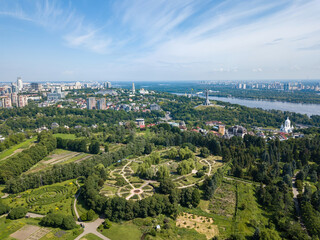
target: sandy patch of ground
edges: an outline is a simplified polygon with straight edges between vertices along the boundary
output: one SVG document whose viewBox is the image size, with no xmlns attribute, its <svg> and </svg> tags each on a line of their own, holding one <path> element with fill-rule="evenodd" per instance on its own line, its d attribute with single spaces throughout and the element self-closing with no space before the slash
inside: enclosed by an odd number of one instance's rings
<svg viewBox="0 0 320 240">
<path fill-rule="evenodd" d="M 207 239 L 211 239 L 215 236 L 219 236 L 218 226 L 213 224 L 214 220 L 211 218 L 201 216 L 187 213 L 184 212 L 180 215 L 179 215 L 176 221 L 176 226 L 179 227 L 193 229 L 202 234 L 206 235 Z"/>
</svg>

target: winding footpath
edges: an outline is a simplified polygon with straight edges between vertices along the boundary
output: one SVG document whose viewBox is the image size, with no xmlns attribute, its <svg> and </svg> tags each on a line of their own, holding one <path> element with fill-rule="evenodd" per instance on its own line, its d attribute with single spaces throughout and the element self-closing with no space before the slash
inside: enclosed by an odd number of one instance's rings
<svg viewBox="0 0 320 240">
<path fill-rule="evenodd" d="M 79 240 L 86 235 L 90 233 L 91 233 L 105 240 L 110 240 L 110 239 L 104 236 L 104 235 L 97 231 L 97 228 L 103 223 L 105 219 L 101 217 L 100 217 L 96 220 L 94 222 L 90 222 L 86 223 L 85 222 L 81 222 L 79 214 L 76 207 L 77 200 L 80 194 L 80 188 L 81 188 L 78 182 L 76 181 L 77 186 L 79 187 L 79 191 L 78 192 L 75 196 L 74 205 L 73 203 L 74 211 L 75 213 L 78 221 L 76 222 L 79 226 L 80 224 L 84 225 L 84 231 L 79 236 L 75 238 L 75 240 Z"/>
</svg>

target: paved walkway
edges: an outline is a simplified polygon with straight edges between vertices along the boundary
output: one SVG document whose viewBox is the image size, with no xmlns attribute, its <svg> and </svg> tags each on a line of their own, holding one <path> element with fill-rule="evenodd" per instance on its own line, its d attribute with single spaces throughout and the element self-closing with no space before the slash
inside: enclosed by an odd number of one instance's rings
<svg viewBox="0 0 320 240">
<path fill-rule="evenodd" d="M 93 222 L 85 223 L 84 222 L 82 223 L 85 227 L 84 228 L 84 232 L 78 236 L 75 240 L 79 240 L 86 235 L 90 233 L 91 233 L 101 238 L 102 239 L 106 240 L 110 240 L 110 239 L 106 237 L 99 232 L 97 230 L 98 227 L 103 223 L 105 219 L 99 217 L 98 219 Z M 79 222 L 76 223 L 80 224 Z"/>
<path fill-rule="evenodd" d="M 86 235 L 90 233 L 91 233 L 105 240 L 110 240 L 110 239 L 106 237 L 99 232 L 97 230 L 98 227 L 103 223 L 105 219 L 100 217 L 96 220 L 94 222 L 90 222 L 86 223 L 87 222 L 81 222 L 79 214 L 76 207 L 77 200 L 80 194 L 80 188 L 81 188 L 77 180 L 76 183 L 76 184 L 79 188 L 78 194 L 75 195 L 75 198 L 73 206 L 74 207 L 74 211 L 76 215 L 78 221 L 75 222 L 79 225 L 81 224 L 84 225 L 84 229 L 83 233 L 78 236 L 75 240 L 79 240 L 80 239 Z"/>
</svg>

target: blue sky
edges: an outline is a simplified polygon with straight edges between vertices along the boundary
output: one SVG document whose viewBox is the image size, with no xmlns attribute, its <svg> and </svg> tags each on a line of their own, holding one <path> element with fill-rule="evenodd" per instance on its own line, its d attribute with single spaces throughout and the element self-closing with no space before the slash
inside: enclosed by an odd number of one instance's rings
<svg viewBox="0 0 320 240">
<path fill-rule="evenodd" d="M 59 0 L 55 1 L 35 0 L 0 0 L 0 82 L 13 81 L 20 75 L 24 81 L 116 81 L 127 80 L 131 81 L 186 80 L 254 80 L 277 79 L 320 79 L 320 0 L 266 0 L 262 1 L 238 0 L 143 0 Z"/>
</svg>

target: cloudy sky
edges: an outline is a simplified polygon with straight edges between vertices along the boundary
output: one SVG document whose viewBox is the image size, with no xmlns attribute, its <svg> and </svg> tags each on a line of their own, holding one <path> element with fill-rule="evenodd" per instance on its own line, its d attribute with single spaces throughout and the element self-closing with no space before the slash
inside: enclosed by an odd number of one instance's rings
<svg viewBox="0 0 320 240">
<path fill-rule="evenodd" d="M 320 0 L 265 0 L 261 1 L 239 0 L 111 0 L 47 0 L 0 0 L 0 81 L 14 81 L 18 75 L 26 81 L 57 81 L 152 80 L 250 80 L 283 79 L 320 79 Z"/>
</svg>

